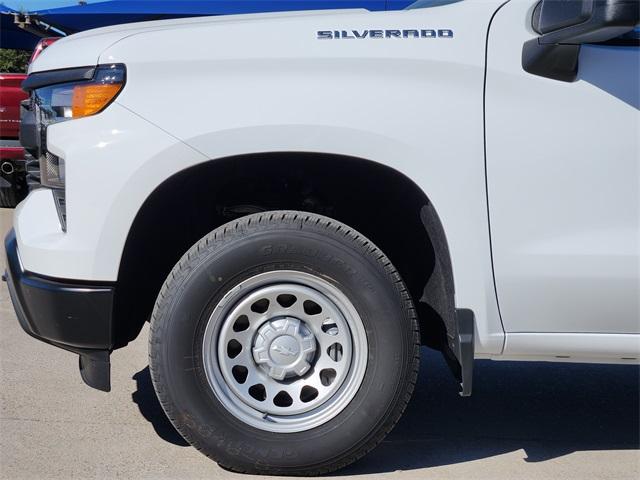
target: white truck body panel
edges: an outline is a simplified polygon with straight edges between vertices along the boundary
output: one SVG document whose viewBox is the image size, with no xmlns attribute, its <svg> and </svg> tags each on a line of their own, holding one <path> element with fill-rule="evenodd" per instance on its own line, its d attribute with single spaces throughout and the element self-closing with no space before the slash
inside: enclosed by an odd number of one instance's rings
<svg viewBox="0 0 640 480">
<path fill-rule="evenodd" d="M 499 11 L 493 21 L 489 38 L 486 106 L 488 192 L 496 285 L 503 322 L 508 336 L 513 332 L 640 333 L 640 202 L 639 191 L 640 167 L 640 49 L 584 45 L 581 50 L 579 77 L 575 83 L 565 83 L 529 74 L 520 65 L 523 43 L 536 36 L 532 29 L 522 29 L 521 19 L 530 16 L 528 2 L 510 2 Z"/>
<path fill-rule="evenodd" d="M 590 354 L 583 337 L 550 337 L 548 332 L 589 332 L 602 312 L 593 296 L 596 282 L 619 282 L 598 292 L 610 301 L 621 295 L 616 327 L 598 333 L 634 333 L 629 291 L 639 281 L 629 262 L 639 259 L 630 242 L 638 236 L 638 223 L 631 220 L 634 206 L 611 213 L 610 222 L 588 223 L 575 197 L 567 204 L 578 217 L 553 215 L 540 224 L 551 248 L 547 260 L 567 264 L 569 279 L 558 271 L 557 282 L 576 280 L 581 261 L 565 249 L 575 237 L 593 268 L 603 265 L 604 258 L 618 252 L 620 260 L 599 271 L 600 276 L 574 290 L 545 288 L 550 269 L 535 271 L 536 256 L 519 250 L 528 246 L 522 230 L 510 231 L 514 222 L 522 224 L 541 207 L 532 201 L 513 202 L 533 194 L 526 177 L 511 160 L 522 139 L 511 129 L 539 125 L 545 112 L 534 113 L 538 94 L 550 105 L 567 100 L 573 109 L 585 95 L 607 119 L 619 118 L 614 134 L 628 136 L 639 114 L 582 81 L 568 86 L 525 74 L 517 57 L 525 40 L 536 36 L 528 26 L 534 0 L 513 1 L 496 14 L 488 74 L 488 132 L 489 202 L 487 206 L 484 147 L 484 118 L 485 46 L 490 22 L 503 0 L 464 1 L 437 8 L 377 13 L 358 11 L 254 15 L 156 22 L 97 30 L 57 42 L 37 59 L 31 71 L 96 64 L 125 63 L 128 82 L 114 104 L 98 115 L 49 126 L 48 150 L 66 160 L 67 232 L 56 221 L 36 222 L 35 217 L 56 211 L 48 191 L 32 192 L 16 211 L 15 228 L 24 269 L 52 277 L 115 282 L 129 229 L 146 198 L 165 180 L 190 166 L 234 155 L 284 151 L 330 153 L 363 158 L 393 167 L 417 184 L 433 204 L 444 227 L 452 260 L 457 307 L 472 309 L 476 317 L 476 355 L 494 357 L 503 353 L 505 338 L 494 284 L 488 210 L 496 209 L 491 218 L 497 241 L 493 246 L 499 297 L 504 301 L 507 332 L 543 332 L 555 349 L 517 333 L 506 346 L 511 357 L 550 359 L 568 352 L 584 361 L 603 358 L 599 347 Z M 455 38 L 352 39 L 318 40 L 317 30 L 451 29 Z M 604 186 L 602 211 L 636 200 L 639 191 L 628 183 L 638 171 L 637 157 L 620 159 L 623 170 L 612 175 L 623 184 Z M 639 335 L 605 336 L 594 334 L 590 338 L 604 338 L 614 360 L 627 356 L 640 357 Z M 534 299 L 526 297 L 528 287 L 574 307 L 561 309 L 542 320 Z M 580 127 L 557 121 L 544 127 L 547 135 L 561 128 L 593 139 L 595 127 L 583 121 Z M 555 179 L 536 173 L 556 187 L 566 184 L 582 161 L 570 157 Z M 602 151 L 594 144 L 585 164 L 598 166 L 594 175 L 603 175 Z M 611 225 L 598 233 L 605 243 L 598 252 L 589 229 Z M 544 210 L 552 212 L 562 191 L 556 190 Z M 568 194 L 585 195 L 585 185 L 579 182 Z M 575 328 L 581 319 L 573 314 L 586 314 L 588 328 Z M 533 277 L 518 285 L 521 266 Z M 567 157 L 572 141 L 560 145 L 560 157 Z M 547 239 L 544 232 L 559 227 L 559 237 Z M 539 92 L 523 99 L 522 95 L 532 84 Z M 638 141 L 619 153 L 632 156 Z M 535 162 L 532 150 L 520 161 Z M 570 113 L 578 121 L 583 111 L 578 108 Z M 517 111 L 519 100 L 528 108 Z M 560 163 L 547 160 L 546 168 Z M 583 304 L 585 294 L 593 300 Z"/>
<path fill-rule="evenodd" d="M 60 39 L 49 47 L 53 51 L 46 55 L 40 55 L 29 67 L 29 73 L 66 68 L 95 65 L 101 53 L 111 45 L 127 37 L 147 32 L 164 30 L 187 29 L 194 27 L 200 24 L 213 26 L 226 23 L 239 23 L 269 18 L 273 19 L 306 16 L 335 15 L 354 10 L 323 10 L 316 11 L 275 12 L 258 14 L 185 18 L 122 24 L 85 31 Z"/>
<path fill-rule="evenodd" d="M 201 154 L 115 103 L 99 115 L 48 126 L 48 150 L 65 159 L 67 178 L 67 232 L 62 231 L 56 212 L 51 191 L 43 189 L 34 190 L 17 208 L 14 217 L 14 226 L 20 247 L 21 262 L 26 270 L 57 278 L 84 280 L 116 281 L 120 259 L 131 224 L 147 196 L 165 179 L 164 174 L 181 170 L 174 160 L 179 159 L 188 164 L 206 160 Z M 47 221 L 40 220 L 46 213 Z"/>
<path fill-rule="evenodd" d="M 637 363 L 640 349 L 640 335 L 634 334 L 582 333 L 507 333 L 504 353 L 499 356 L 490 358 L 502 360 L 553 361 L 592 363 L 611 363 L 624 364 Z"/>
</svg>

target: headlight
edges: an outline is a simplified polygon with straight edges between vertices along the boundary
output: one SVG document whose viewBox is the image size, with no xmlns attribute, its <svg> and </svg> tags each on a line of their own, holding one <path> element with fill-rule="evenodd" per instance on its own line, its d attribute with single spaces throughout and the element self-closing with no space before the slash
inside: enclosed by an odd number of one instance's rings
<svg viewBox="0 0 640 480">
<path fill-rule="evenodd" d="M 96 67 L 91 79 L 44 86 L 33 90 L 34 101 L 40 111 L 42 123 L 45 125 L 61 121 L 93 115 L 102 111 L 112 102 L 123 88 L 125 81 L 125 65 L 116 64 L 114 65 Z"/>
</svg>

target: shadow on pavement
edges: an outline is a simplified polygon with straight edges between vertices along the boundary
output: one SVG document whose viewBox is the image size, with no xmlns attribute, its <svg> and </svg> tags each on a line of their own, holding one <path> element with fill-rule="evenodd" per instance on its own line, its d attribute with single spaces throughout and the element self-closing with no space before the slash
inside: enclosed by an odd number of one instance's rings
<svg viewBox="0 0 640 480">
<path fill-rule="evenodd" d="M 137 404 L 140 411 L 144 418 L 151 423 L 157 434 L 164 440 L 170 443 L 180 446 L 190 446 L 176 430 L 171 423 L 164 412 L 155 393 L 148 366 L 134 375 L 133 378 L 136 382 L 137 389 L 132 395 L 133 402 Z"/>
<path fill-rule="evenodd" d="M 628 449 L 640 449 L 639 417 L 640 393 L 640 370 L 637 366 L 528 362 L 504 362 L 481 360 L 474 362 L 474 394 L 466 399 L 457 395 L 457 387 L 439 353 L 423 348 L 420 376 L 413 398 L 398 425 L 381 445 L 360 461 L 339 473 L 353 475 L 441 466 L 482 459 L 523 449 L 526 462 L 541 462 L 578 451 Z"/>
<path fill-rule="evenodd" d="M 439 353 L 423 347 L 420 376 L 411 402 L 399 423 L 383 443 L 357 463 L 341 471 L 338 475 L 363 475 L 461 463 L 521 450 L 526 454 L 525 462 L 540 462 L 579 451 L 599 450 L 640 449 L 640 368 L 636 366 L 529 362 L 500 362 L 484 360 L 475 361 L 474 392 L 468 399 L 457 396 L 457 386 Z M 177 445 L 187 445 L 166 417 L 156 397 L 147 367 L 134 376 L 138 387 L 132 398 L 161 438 Z"/>
</svg>

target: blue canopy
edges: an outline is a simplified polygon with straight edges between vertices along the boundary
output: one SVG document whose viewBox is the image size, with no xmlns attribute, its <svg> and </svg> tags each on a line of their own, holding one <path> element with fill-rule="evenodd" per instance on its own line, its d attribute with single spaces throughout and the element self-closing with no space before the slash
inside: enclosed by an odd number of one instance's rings
<svg viewBox="0 0 640 480">
<path fill-rule="evenodd" d="M 14 13 L 19 13 L 10 8 L 0 4 L 0 34 L 0 47 L 5 48 L 15 48 L 28 50 L 32 50 L 35 46 L 39 38 L 39 37 L 19 27 L 14 22 Z"/>
<path fill-rule="evenodd" d="M 182 0 L 112 0 L 30 12 L 29 16 L 35 20 L 52 26 L 68 34 L 103 26 L 151 20 L 200 16 L 282 11 L 359 8 L 371 10 L 390 10 L 401 9 L 411 4 L 415 0 Z M 1 46 L 5 48 L 19 48 L 32 49 L 39 37 L 22 31 L 13 24 L 13 15 L 2 15 L 2 29 Z M 8 7 L 0 6 L 0 11 L 12 11 Z"/>
</svg>

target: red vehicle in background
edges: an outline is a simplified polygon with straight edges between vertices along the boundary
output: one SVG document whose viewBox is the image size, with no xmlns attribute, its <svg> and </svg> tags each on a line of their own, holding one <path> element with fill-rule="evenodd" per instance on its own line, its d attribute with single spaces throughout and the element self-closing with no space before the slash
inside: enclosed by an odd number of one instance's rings
<svg viewBox="0 0 640 480">
<path fill-rule="evenodd" d="M 27 190 L 24 163 L 25 153 L 19 142 L 20 101 L 27 99 L 27 94 L 21 90 L 21 83 L 26 78 L 26 74 L 7 73 L 9 74 L 0 74 L 0 207 L 11 208 L 27 195 Z"/>
<path fill-rule="evenodd" d="M 27 75 L 18 73 L 0 73 L 0 207 L 7 208 L 14 208 L 28 194 L 27 171 L 25 153 L 19 142 L 20 112 L 20 103 L 28 98 L 27 94 L 21 90 L 21 84 Z M 31 63 L 46 48 L 59 38 L 44 38 L 38 43 L 30 59 Z"/>
<path fill-rule="evenodd" d="M 17 138 L 19 133 L 20 102 L 27 98 L 27 94 L 21 90 L 21 83 L 26 78 L 26 74 L 9 73 L 7 74 L 0 74 L 1 102 L 0 113 L 3 115 L 0 118 L 0 131 L 3 138 Z"/>
</svg>

